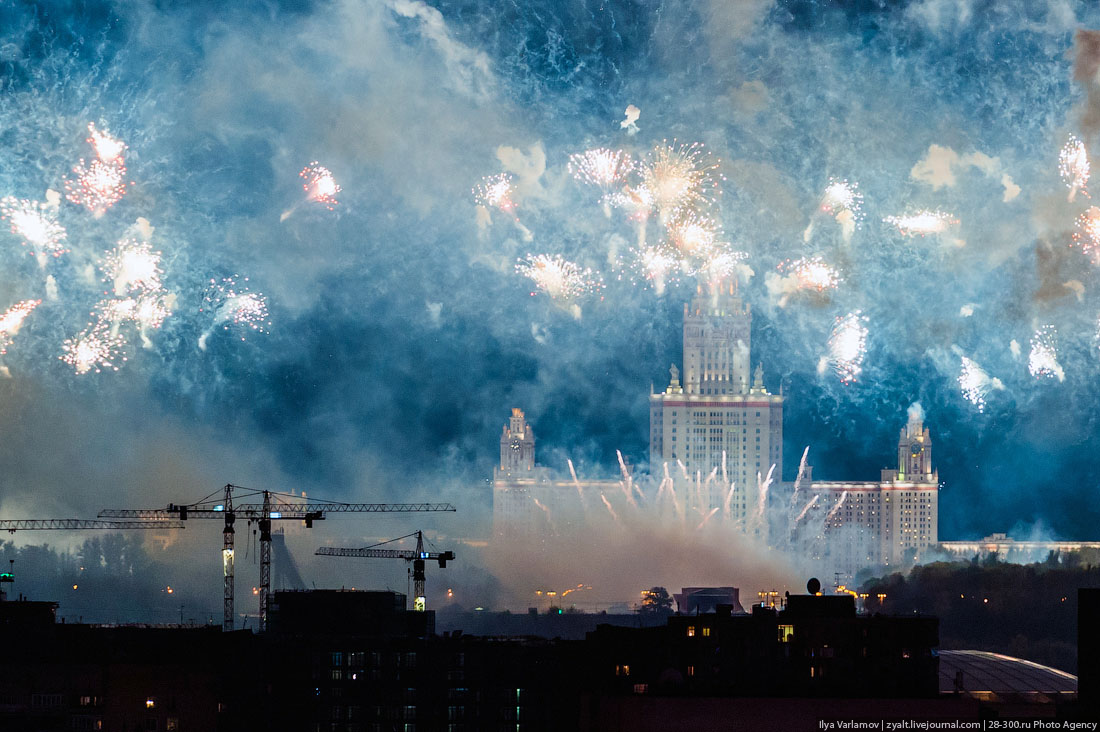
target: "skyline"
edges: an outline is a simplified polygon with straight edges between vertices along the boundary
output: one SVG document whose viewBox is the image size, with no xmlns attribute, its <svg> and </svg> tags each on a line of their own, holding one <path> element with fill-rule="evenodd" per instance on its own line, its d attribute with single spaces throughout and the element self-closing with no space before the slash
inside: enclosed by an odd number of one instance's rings
<svg viewBox="0 0 1100 732">
<path fill-rule="evenodd" d="M 590 478 L 617 474 L 616 450 L 642 468 L 648 449 L 648 389 L 667 383 L 668 365 L 680 362 L 680 314 L 695 288 L 691 277 L 658 291 L 623 265 L 638 229 L 569 172 L 570 155 L 605 146 L 642 159 L 663 142 L 703 143 L 723 180 L 709 213 L 744 260 L 739 287 L 753 309 L 752 368 L 762 362 L 767 389 L 785 394 L 782 479 L 792 480 L 805 446 L 817 480 L 874 478 L 887 466 L 908 406 L 920 401 L 938 451 L 941 539 L 975 539 L 999 531 L 1087 540 L 1098 519 L 1100 387 L 1095 266 L 1073 236 L 1093 200 L 1063 183 L 1057 157 L 1072 133 L 1089 149 L 1099 143 L 1095 36 L 1073 34 L 1100 25 L 1100 11 L 1081 3 L 947 3 L 935 0 L 842 10 L 825 3 L 530 3 L 493 12 L 478 3 L 344 2 L 210 5 L 130 2 L 0 9 L 0 195 L 46 202 L 85 157 L 89 122 L 124 141 L 129 190 L 99 217 L 66 200 L 58 208 L 68 252 L 41 265 L 6 224 L 0 231 L 0 307 L 40 298 L 3 355 L 0 508 L 5 518 L 91 515 L 105 507 L 156 507 L 199 497 L 228 482 L 349 501 L 447 500 L 460 508 L 447 532 L 466 526 L 462 499 L 483 489 L 497 457 L 497 437 L 512 408 L 523 408 L 539 439 L 539 462 L 561 470 L 569 457 Z M 105 290 L 99 263 L 121 238 L 147 236 L 174 307 L 159 328 L 131 332 L 118 371 L 77 374 L 59 359 L 64 341 L 82 331 Z M 515 269 L 530 254 L 560 255 L 602 275 L 603 288 L 564 301 L 546 296 Z M 860 374 L 849 384 L 819 367 L 834 320 L 856 310 L 867 316 L 867 349 Z M 211 282 L 234 277 L 267 299 L 264 330 L 232 327 L 202 307 Z M 843 275 L 835 290 L 792 293 L 781 263 L 820 255 Z M 818 209 L 833 178 L 858 182 L 864 218 L 853 231 Z M 1030 338 L 1046 324 L 1055 327 L 1063 380 L 1028 373 Z M 944 235 L 906 236 L 884 219 L 920 209 L 947 211 L 958 220 Z M 516 183 L 515 212 L 479 211 L 473 188 L 504 172 Z M 303 196 L 301 170 L 319 162 L 340 184 L 332 210 Z M 1004 386 L 988 389 L 982 413 L 964 397 L 957 379 L 965 356 Z"/>
</svg>

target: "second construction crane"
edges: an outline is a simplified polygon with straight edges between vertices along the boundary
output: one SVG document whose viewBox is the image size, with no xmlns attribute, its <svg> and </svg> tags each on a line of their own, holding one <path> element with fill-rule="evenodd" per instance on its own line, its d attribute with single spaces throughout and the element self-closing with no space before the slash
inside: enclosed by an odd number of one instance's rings
<svg viewBox="0 0 1100 732">
<path fill-rule="evenodd" d="M 271 524 L 272 520 L 301 520 L 307 528 L 312 528 L 314 521 L 323 520 L 330 513 L 374 513 L 444 511 L 455 512 L 455 506 L 447 503 L 367 504 L 305 499 L 293 495 L 243 488 L 228 483 L 224 488 L 196 502 L 179 505 L 170 503 L 166 509 L 105 509 L 99 513 L 99 518 L 174 519 L 185 521 L 192 518 L 224 520 L 222 556 L 224 584 L 223 607 L 223 630 L 230 631 L 234 626 L 234 525 L 237 517 L 257 522 L 260 532 L 260 629 L 266 630 L 270 594 Z M 242 503 L 234 499 L 251 496 L 263 498 L 261 503 Z"/>
<path fill-rule="evenodd" d="M 419 531 L 365 548 L 344 548 L 322 547 L 315 551 L 315 555 L 346 557 L 375 558 L 393 558 L 413 562 L 414 598 L 414 610 L 423 612 L 426 608 L 425 579 L 425 560 L 436 560 L 441 568 L 446 567 L 446 562 L 455 559 L 454 551 L 434 552 L 424 552 L 422 531 Z M 377 547 L 416 535 L 417 541 L 416 550 L 378 549 Z"/>
</svg>

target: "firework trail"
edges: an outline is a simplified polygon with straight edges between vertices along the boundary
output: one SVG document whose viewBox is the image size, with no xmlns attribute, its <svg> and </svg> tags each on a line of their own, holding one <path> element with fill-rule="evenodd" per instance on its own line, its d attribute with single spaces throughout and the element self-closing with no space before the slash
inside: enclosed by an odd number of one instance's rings
<svg viewBox="0 0 1100 732">
<path fill-rule="evenodd" d="M 832 216 L 841 227 L 843 237 L 846 242 L 851 240 L 852 235 L 864 216 L 862 208 L 863 202 L 863 194 L 859 191 L 857 182 L 831 177 L 818 204 L 818 211 L 826 215 Z M 803 240 L 808 243 L 812 237 L 814 226 L 814 220 L 812 216 L 810 222 L 803 234 Z"/>
<path fill-rule="evenodd" d="M 8 347 L 12 344 L 14 336 L 18 333 L 25 319 L 41 302 L 41 300 L 24 300 L 12 306 L 0 316 L 0 355 L 6 354 Z"/>
<path fill-rule="evenodd" d="M 22 238 L 24 245 L 32 248 L 31 254 L 38 256 L 40 264 L 45 265 L 45 256 L 59 257 L 67 251 L 63 243 L 68 236 L 64 227 L 57 223 L 57 206 L 8 196 L 0 199 L 0 218 L 9 222 L 12 233 Z"/>
<path fill-rule="evenodd" d="M 731 501 L 735 491 L 735 483 L 728 483 L 729 487 L 726 493 L 723 503 L 723 517 L 728 520 L 731 517 L 730 508 Z"/>
<path fill-rule="evenodd" d="M 220 281 L 211 279 L 206 291 L 200 312 L 206 311 L 213 314 L 213 321 L 199 338 L 198 345 L 201 350 L 205 350 L 208 338 L 219 324 L 226 332 L 233 326 L 240 326 L 263 334 L 270 326 L 266 299 L 262 294 L 251 292 L 247 284 L 248 279 L 231 276 Z M 242 335 L 241 340 L 246 340 Z"/>
<path fill-rule="evenodd" d="M 808 445 L 804 450 L 800 461 L 798 470 L 794 484 L 790 504 L 792 508 L 795 505 L 799 494 L 801 483 L 806 471 L 809 447 Z"/>
<path fill-rule="evenodd" d="M 950 214 L 945 212 L 928 210 L 921 210 L 916 212 L 897 216 L 886 216 L 883 221 L 895 227 L 902 235 L 910 237 L 917 235 L 924 237 L 930 234 L 939 234 L 944 232 L 951 226 L 956 225 L 960 222 Z"/>
<path fill-rule="evenodd" d="M 607 510 L 615 522 L 619 524 L 620 520 L 617 514 L 614 510 L 609 500 L 601 492 L 600 497 Z"/>
<path fill-rule="evenodd" d="M 1003 383 L 998 379 L 989 377 L 979 364 L 966 356 L 960 356 L 961 360 L 960 373 L 958 377 L 958 382 L 964 398 L 975 406 L 979 413 L 983 412 L 986 405 L 986 397 L 992 389 L 1003 389 Z"/>
<path fill-rule="evenodd" d="M 1051 325 L 1045 325 L 1037 329 L 1031 338 L 1031 348 L 1028 360 L 1028 368 L 1031 375 L 1036 378 L 1056 378 L 1059 382 L 1064 381 L 1065 376 L 1064 371 L 1057 359 L 1056 339 L 1058 331 Z"/>
<path fill-rule="evenodd" d="M 119 241 L 114 249 L 107 253 L 100 266 L 104 273 L 106 281 L 113 282 L 115 296 L 123 296 L 134 290 L 149 292 L 162 291 L 161 278 L 164 272 L 160 267 L 161 252 L 153 252 L 150 243 L 129 239 Z"/>
<path fill-rule="evenodd" d="M 666 461 L 663 465 L 663 471 L 664 475 L 661 486 L 668 495 L 672 503 L 674 510 L 682 521 L 686 520 L 684 508 L 681 504 L 678 497 L 674 486 L 674 482 L 669 473 L 668 463 Z M 658 494 L 660 496 L 660 488 Z"/>
<path fill-rule="evenodd" d="M 516 272 L 531 279 L 539 290 L 545 292 L 552 298 L 572 299 L 603 289 L 603 282 L 599 274 L 588 268 L 582 268 L 578 265 L 565 259 L 559 255 L 553 256 L 545 254 L 529 255 L 525 259 L 519 260 L 515 268 Z"/>
<path fill-rule="evenodd" d="M 757 474 L 758 484 L 758 501 L 756 509 L 755 521 L 759 525 L 763 524 L 765 516 L 768 492 L 773 480 L 773 474 L 776 466 L 773 464 L 769 469 L 766 477 L 762 481 L 759 473 Z"/>
<path fill-rule="evenodd" d="M 641 168 L 644 186 L 651 196 L 663 225 L 691 209 L 697 209 L 711 205 L 720 191 L 720 176 L 717 172 L 719 161 L 712 161 L 701 143 L 683 144 L 677 145 L 675 140 L 671 145 L 664 141 L 654 147 Z"/>
<path fill-rule="evenodd" d="M 829 512 L 826 516 L 825 521 L 826 524 L 838 513 L 845 502 L 849 492 L 845 489 L 841 494 L 840 498 L 834 507 Z"/>
<path fill-rule="evenodd" d="M 1086 146 L 1075 136 L 1071 134 L 1068 140 L 1061 150 L 1059 156 L 1059 171 L 1066 186 L 1070 189 L 1067 200 L 1071 202 L 1075 199 L 1076 194 L 1079 190 L 1084 196 L 1088 197 L 1087 186 L 1090 176 L 1090 165 Z"/>
<path fill-rule="evenodd" d="M 1100 264 L 1100 208 L 1091 205 L 1087 210 L 1078 217 L 1076 221 L 1077 230 L 1072 237 L 1075 244 L 1091 259 L 1094 264 Z"/>
<path fill-rule="evenodd" d="M 583 490 L 576 473 L 574 464 L 573 464 L 572 460 L 567 458 L 567 465 L 574 485 L 583 504 Z"/>
<path fill-rule="evenodd" d="M 805 505 L 794 521 L 792 528 L 796 527 L 811 509 L 815 505 L 817 504 L 820 498 L 820 494 L 815 494 L 811 500 Z"/>
<path fill-rule="evenodd" d="M 532 497 L 535 506 L 542 510 L 544 513 L 551 533 L 556 534 L 558 530 L 552 516 L 549 508 L 543 504 L 536 498 Z"/>
<path fill-rule="evenodd" d="M 701 531 L 713 515 L 714 516 L 719 510 L 717 506 L 709 510 L 705 515 L 702 520 L 695 528 L 696 531 Z"/>
<path fill-rule="evenodd" d="M 59 358 L 74 368 L 75 372 L 80 375 L 93 371 L 99 373 L 104 370 L 119 371 L 119 361 L 125 362 L 127 358 L 121 353 L 126 341 L 121 337 L 111 335 L 104 323 L 89 324 L 89 325 L 79 336 L 65 340 L 63 344 L 63 354 Z"/>
<path fill-rule="evenodd" d="M 823 372 L 830 363 L 843 383 L 852 383 L 862 371 L 862 364 L 865 354 L 868 331 L 865 325 L 868 319 L 857 310 L 837 319 L 828 341 L 828 355 L 822 358 L 818 366 L 819 373 Z"/>
<path fill-rule="evenodd" d="M 625 494 L 629 503 L 635 507 L 638 507 L 633 496 L 633 477 L 627 466 L 620 450 L 616 450 L 617 457 L 622 477 L 620 484 L 623 488 Z"/>
</svg>

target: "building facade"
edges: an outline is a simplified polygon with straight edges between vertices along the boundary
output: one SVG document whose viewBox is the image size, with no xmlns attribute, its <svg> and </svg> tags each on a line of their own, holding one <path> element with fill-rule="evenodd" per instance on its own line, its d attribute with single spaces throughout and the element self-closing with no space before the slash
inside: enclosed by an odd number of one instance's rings
<svg viewBox="0 0 1100 732">
<path fill-rule="evenodd" d="M 509 423 L 504 427 L 500 441 L 500 465 L 495 468 L 492 485 L 493 497 L 493 534 L 495 538 L 536 542 L 553 537 L 569 536 L 584 530 L 586 504 L 592 502 L 604 503 L 601 498 L 613 497 L 617 501 L 621 499 L 623 488 L 630 485 L 629 470 L 624 464 L 623 469 L 625 481 L 580 479 L 570 467 L 569 474 L 564 474 L 536 464 L 534 433 L 521 409 L 513 408 Z"/>
<path fill-rule="evenodd" d="M 808 544 L 815 558 L 828 559 L 836 572 L 851 576 L 864 567 L 897 567 L 909 565 L 925 556 L 938 542 L 938 504 L 939 478 L 931 462 L 932 440 L 919 411 L 913 411 L 900 434 L 897 449 L 897 469 L 883 469 L 879 481 L 809 481 L 806 487 L 798 486 L 802 498 L 794 497 L 795 504 L 814 502 L 803 518 L 792 527 L 792 539 L 797 541 L 807 527 L 817 532 Z"/>
<path fill-rule="evenodd" d="M 738 519 L 744 519 L 759 480 L 774 464 L 779 472 L 782 465 L 783 395 L 769 393 L 763 382 L 763 367 L 758 363 L 750 378 L 751 309 L 738 296 L 735 282 L 706 290 L 701 285 L 690 303 L 685 304 L 683 318 L 683 383 L 680 370 L 673 364 L 669 384 L 662 392 L 650 394 L 650 466 L 659 466 L 666 462 L 691 474 L 706 476 L 714 471 L 741 488 L 734 506 Z M 709 509 L 724 505 L 725 491 L 717 488 L 711 492 Z"/>
<path fill-rule="evenodd" d="M 812 480 L 812 467 L 805 465 L 795 483 L 782 483 L 784 394 L 773 394 L 765 387 L 763 367 L 758 363 L 750 375 L 751 310 L 738 296 L 735 283 L 707 289 L 700 287 L 683 313 L 683 371 L 673 364 L 667 388 L 650 396 L 650 483 L 673 487 L 666 495 L 679 495 L 681 521 L 686 511 L 708 519 L 713 515 L 777 547 L 788 545 L 801 557 L 824 563 L 826 570 L 852 576 L 863 567 L 903 567 L 924 557 L 938 543 L 938 475 L 932 463 L 932 439 L 919 408 L 912 409 L 898 439 L 896 467 L 883 470 L 877 481 Z M 532 539 L 584 529 L 586 507 L 609 512 L 640 492 L 624 462 L 619 480 L 580 480 L 570 464 L 568 475 L 536 465 L 534 432 L 520 409 L 515 409 L 500 438 L 500 466 L 493 471 L 493 519 L 495 536 Z"/>
</svg>

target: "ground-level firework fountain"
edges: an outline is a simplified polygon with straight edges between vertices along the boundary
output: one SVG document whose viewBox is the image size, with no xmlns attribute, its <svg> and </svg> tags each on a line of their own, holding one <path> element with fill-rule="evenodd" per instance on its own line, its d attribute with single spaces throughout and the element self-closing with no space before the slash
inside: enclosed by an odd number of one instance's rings
<svg viewBox="0 0 1100 732">
<path fill-rule="evenodd" d="M 673 365 L 667 389 L 650 395 L 650 451 L 647 469 L 634 470 L 620 454 L 614 478 L 581 479 L 571 461 L 555 469 L 536 465 L 534 431 L 521 410 L 515 409 L 500 438 L 500 463 L 493 480 L 494 570 L 523 596 L 524 582 L 560 586 L 579 580 L 593 584 L 595 595 L 637 590 L 626 585 L 760 583 L 760 587 L 794 582 L 809 573 L 852 580 L 859 571 L 901 568 L 932 553 L 938 540 L 938 475 L 932 465 L 932 439 L 919 404 L 911 405 L 897 443 L 897 465 L 871 480 L 815 481 L 806 448 L 791 482 L 783 481 L 782 435 L 784 402 L 792 396 L 767 391 L 761 364 L 750 375 L 750 312 L 741 302 L 732 282 L 715 287 L 701 287 L 684 312 L 684 371 Z M 857 377 L 866 333 L 860 313 L 853 313 L 850 328 L 857 329 L 858 348 L 842 343 L 834 330 L 829 357 L 843 380 Z M 564 567 L 559 558 L 567 553 L 573 560 Z"/>
</svg>

